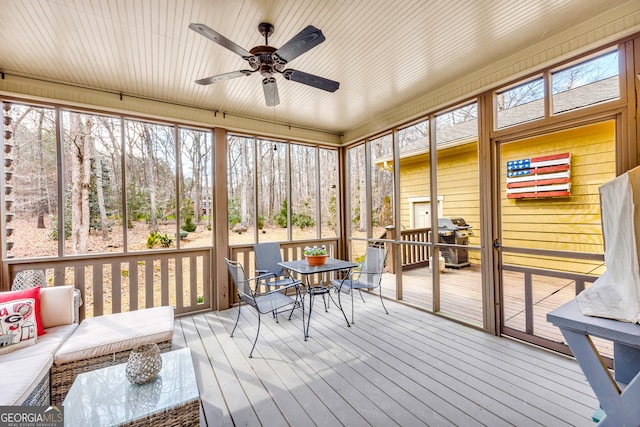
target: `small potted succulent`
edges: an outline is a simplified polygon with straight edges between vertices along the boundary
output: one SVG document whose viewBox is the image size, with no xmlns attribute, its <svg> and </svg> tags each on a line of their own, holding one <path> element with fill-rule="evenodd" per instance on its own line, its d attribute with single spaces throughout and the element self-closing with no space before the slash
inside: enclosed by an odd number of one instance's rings
<svg viewBox="0 0 640 427">
<path fill-rule="evenodd" d="M 328 256 L 326 248 L 324 246 L 320 247 L 313 246 L 315 247 L 305 247 L 305 248 L 303 253 L 307 261 L 310 266 L 317 266 L 325 264 L 326 260 Z"/>
</svg>

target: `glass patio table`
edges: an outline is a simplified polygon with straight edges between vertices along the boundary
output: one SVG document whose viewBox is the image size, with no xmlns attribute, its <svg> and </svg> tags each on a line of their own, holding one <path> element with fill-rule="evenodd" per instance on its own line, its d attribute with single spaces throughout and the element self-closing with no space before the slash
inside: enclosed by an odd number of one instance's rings
<svg viewBox="0 0 640 427">
<path fill-rule="evenodd" d="M 141 385 L 129 383 L 125 375 L 126 363 L 103 368 L 78 375 L 63 402 L 65 426 L 103 426 L 150 425 L 157 426 L 198 425 L 199 421 L 200 396 L 189 347 L 162 353 L 162 368 L 158 376 L 151 382 Z"/>
<path fill-rule="evenodd" d="M 343 280 L 347 279 L 351 270 L 359 265 L 353 262 L 328 257 L 324 265 L 312 266 L 308 264 L 306 260 L 300 260 L 279 262 L 278 264 L 292 272 L 296 273 L 304 277 L 303 284 L 309 296 L 309 304 L 308 317 L 304 334 L 306 342 L 309 335 L 309 329 L 314 297 L 317 295 L 322 295 L 329 294 L 330 288 L 322 284 L 312 284 L 310 279 L 312 275 L 340 271 L 344 272 Z M 340 303 L 336 304 L 342 313 L 348 327 L 351 327 Z"/>
</svg>

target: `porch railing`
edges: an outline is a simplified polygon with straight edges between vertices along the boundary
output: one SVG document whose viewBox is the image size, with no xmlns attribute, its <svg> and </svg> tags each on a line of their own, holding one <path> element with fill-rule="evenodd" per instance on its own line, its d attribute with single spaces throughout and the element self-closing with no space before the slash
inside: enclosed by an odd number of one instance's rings
<svg viewBox="0 0 640 427">
<path fill-rule="evenodd" d="M 403 271 L 429 266 L 429 258 L 430 252 L 428 247 L 424 245 L 410 243 L 429 243 L 431 227 L 423 228 L 401 230 L 400 240 L 407 243 L 399 245 L 390 245 L 389 254 L 387 258 L 387 268 L 390 273 L 395 273 L 396 269 L 394 265 L 395 255 L 396 250 L 400 251 L 402 267 Z M 381 237 L 387 240 L 394 240 L 394 228 L 389 226 Z"/>
<path fill-rule="evenodd" d="M 104 254 L 79 258 L 20 260 L 6 262 L 11 282 L 19 271 L 36 269 L 45 271 L 48 283 L 56 286 L 63 285 L 72 285 L 80 290 L 83 302 L 80 308 L 80 318 L 97 316 L 107 313 L 115 313 L 168 305 L 174 306 L 176 315 L 191 313 L 211 309 L 212 303 L 210 291 L 212 248 L 175 251 L 134 252 L 125 254 Z"/>
</svg>

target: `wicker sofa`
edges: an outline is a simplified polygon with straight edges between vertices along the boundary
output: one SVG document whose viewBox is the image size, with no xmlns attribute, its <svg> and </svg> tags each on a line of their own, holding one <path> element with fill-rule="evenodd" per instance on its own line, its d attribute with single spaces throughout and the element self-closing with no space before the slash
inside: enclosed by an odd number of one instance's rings
<svg viewBox="0 0 640 427">
<path fill-rule="evenodd" d="M 61 405 L 77 374 L 118 364 L 127 361 L 130 351 L 139 345 L 156 343 L 162 352 L 171 350 L 173 335 L 174 309 L 170 306 L 163 306 L 128 312 L 104 315 L 87 319 L 81 322 L 78 327 L 56 352 L 51 370 L 51 405 Z"/>
<path fill-rule="evenodd" d="M 27 346 L 6 354 L 0 355 L 0 378 L 3 378 L 3 386 L 0 395 L 0 405 L 48 405 L 50 401 L 50 369 L 53 364 L 55 353 L 77 328 L 79 324 L 73 323 L 74 313 L 74 294 L 72 286 L 40 288 L 40 313 L 46 334 L 39 337 L 35 345 Z"/>
<path fill-rule="evenodd" d="M 162 352 L 170 349 L 173 336 L 173 307 L 158 307 L 123 313 L 109 314 L 87 319 L 79 324 L 73 322 L 75 309 L 73 286 L 40 288 L 40 311 L 46 334 L 38 337 L 36 344 L 0 356 L 0 378 L 8 379 L 0 395 L 0 405 L 60 405 L 76 377 L 81 373 L 126 361 L 131 350 L 140 344 L 157 343 Z"/>
</svg>

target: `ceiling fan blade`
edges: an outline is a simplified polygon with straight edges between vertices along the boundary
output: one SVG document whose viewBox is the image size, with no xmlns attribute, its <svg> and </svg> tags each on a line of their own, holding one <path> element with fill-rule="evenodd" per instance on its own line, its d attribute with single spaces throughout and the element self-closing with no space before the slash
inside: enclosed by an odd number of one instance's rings
<svg viewBox="0 0 640 427">
<path fill-rule="evenodd" d="M 339 87 L 340 83 L 335 81 L 307 73 L 292 69 L 288 69 L 283 72 L 285 78 L 289 80 L 304 84 L 324 90 L 330 92 L 335 92 Z"/>
<path fill-rule="evenodd" d="M 284 64 L 290 61 L 306 52 L 326 40 L 322 32 L 322 31 L 310 25 L 305 28 L 272 54 L 275 62 L 280 64 Z"/>
<path fill-rule="evenodd" d="M 219 81 L 227 80 L 235 78 L 244 76 L 248 76 L 254 72 L 250 70 L 240 70 L 236 71 L 227 73 L 196 80 L 195 83 L 203 85 L 207 85 L 215 83 Z"/>
<path fill-rule="evenodd" d="M 195 23 L 190 23 L 189 28 L 207 38 L 213 41 L 226 48 L 247 60 L 250 60 L 250 58 L 255 58 L 252 54 L 235 43 L 207 26 L 203 24 Z"/>
<path fill-rule="evenodd" d="M 262 80 L 265 99 L 267 106 L 275 106 L 280 103 L 277 85 L 276 79 L 273 77 L 269 77 Z"/>
</svg>

